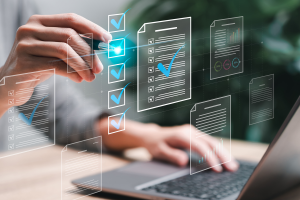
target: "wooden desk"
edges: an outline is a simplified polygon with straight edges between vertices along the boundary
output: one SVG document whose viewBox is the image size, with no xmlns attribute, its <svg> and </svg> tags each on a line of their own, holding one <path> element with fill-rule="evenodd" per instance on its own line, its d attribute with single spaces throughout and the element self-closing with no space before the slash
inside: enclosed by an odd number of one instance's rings
<svg viewBox="0 0 300 200">
<path fill-rule="evenodd" d="M 11 200 L 18 200 L 22 199 L 31 200 L 60 200 L 61 184 L 61 151 L 63 147 L 59 146 L 54 146 L 6 158 L 0 160 L 0 199 Z M 103 162 L 102 166 L 104 171 L 106 171 L 121 167 L 127 164 L 133 160 L 148 160 L 152 158 L 144 148 L 139 148 L 137 149 L 131 149 L 124 152 L 124 155 L 130 159 L 119 158 L 111 155 L 103 154 L 102 158 Z M 237 158 L 252 161 L 259 161 L 266 149 L 268 145 L 264 144 L 252 143 L 240 141 L 232 141 L 232 154 Z M 87 197 L 83 199 L 91 200 L 90 199 L 96 200 L 101 198 L 95 197 Z M 224 141 L 225 146 L 229 147 L 229 141 Z"/>
</svg>

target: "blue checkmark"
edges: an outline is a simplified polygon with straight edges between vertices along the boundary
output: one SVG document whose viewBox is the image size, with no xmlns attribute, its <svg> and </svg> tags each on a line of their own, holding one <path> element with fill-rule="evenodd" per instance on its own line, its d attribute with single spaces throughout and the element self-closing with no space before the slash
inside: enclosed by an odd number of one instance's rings
<svg viewBox="0 0 300 200">
<path fill-rule="evenodd" d="M 118 23 L 114 20 L 116 19 L 112 19 L 111 21 L 111 25 L 112 23 L 115 27 L 115 28 L 119 29 L 120 27 L 120 25 L 124 16 L 125 16 L 125 13 L 129 10 L 131 9 L 129 9 L 125 11 L 122 15 L 118 22 Z"/>
<path fill-rule="evenodd" d="M 172 65 L 175 58 L 178 53 L 185 45 L 183 45 L 175 54 L 172 59 L 169 65 L 168 69 L 167 71 L 162 63 L 158 63 L 158 64 L 157 66 L 160 71 L 167 77 L 169 77 Z"/>
<path fill-rule="evenodd" d="M 118 123 L 114 120 L 111 121 L 111 125 L 112 125 L 117 129 L 121 128 L 120 127 L 120 126 L 122 119 L 127 111 L 130 107 L 122 114 L 121 118 L 120 118 Z"/>
<path fill-rule="evenodd" d="M 122 65 L 118 72 L 118 73 L 113 69 L 111 70 L 111 74 L 117 79 L 121 78 L 120 77 L 120 75 L 124 66 L 125 66 L 125 63 L 131 58 L 128 58 Z"/>
<path fill-rule="evenodd" d="M 21 112 L 18 116 L 20 119 L 28 125 L 31 125 L 34 115 L 39 105 L 48 95 L 46 96 L 42 99 L 40 101 L 36 106 L 31 114 L 30 118 L 28 120 L 27 117 L 22 113 Z"/>
<path fill-rule="evenodd" d="M 115 95 L 111 95 L 111 99 L 117 104 L 121 103 L 120 102 L 121 97 L 123 92 L 124 92 L 125 88 L 131 83 L 128 83 L 122 90 L 118 97 L 118 99 Z"/>
</svg>

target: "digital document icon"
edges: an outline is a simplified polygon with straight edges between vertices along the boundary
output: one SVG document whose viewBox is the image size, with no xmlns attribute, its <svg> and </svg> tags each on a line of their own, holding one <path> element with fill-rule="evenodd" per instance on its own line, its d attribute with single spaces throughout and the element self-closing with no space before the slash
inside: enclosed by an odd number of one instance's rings
<svg viewBox="0 0 300 200">
<path fill-rule="evenodd" d="M 249 84 L 249 125 L 251 125 L 272 119 L 274 118 L 274 74 L 270 74 L 272 75 L 268 75 L 252 79 Z"/>
<path fill-rule="evenodd" d="M 226 137 L 230 142 L 231 138 L 231 95 L 198 103 L 194 105 L 190 112 L 190 152 L 194 151 L 198 145 L 201 145 L 201 140 L 205 140 L 205 137 L 209 137 L 209 135 L 221 137 L 218 143 L 216 143 L 213 149 L 206 152 L 197 159 L 190 159 L 190 174 L 194 174 L 202 171 L 225 163 L 231 161 L 231 156 L 225 157 L 224 153 L 224 146 L 222 137 Z M 211 167 L 207 167 L 205 164 L 209 163 L 212 157 L 218 158 L 222 157 L 219 163 Z M 228 149 L 231 151 L 231 148 Z"/>
<path fill-rule="evenodd" d="M 187 100 L 191 98 L 191 18 L 187 17 L 183 18 L 144 23 L 137 33 L 137 88 L 137 110 L 140 112 L 175 103 Z"/>
<path fill-rule="evenodd" d="M 232 75 L 240 73 L 243 73 L 243 48 L 244 50 L 243 43 L 243 16 L 225 19 L 216 20 L 211 24 L 210 29 L 210 78 L 211 80 Z M 222 63 L 222 68 L 220 67 L 220 63 Z"/>
<path fill-rule="evenodd" d="M 131 9 L 129 9 L 124 12 L 124 13 L 108 15 L 108 32 L 112 33 L 115 32 L 125 31 L 125 21 L 126 13 Z"/>
<path fill-rule="evenodd" d="M 77 71 L 81 71 L 93 69 L 93 62 L 94 56 L 98 56 L 94 54 L 93 43 L 93 34 L 91 33 L 87 33 L 85 34 L 81 34 L 73 35 L 68 38 L 67 43 L 71 48 L 67 48 L 67 72 L 69 73 L 73 73 Z M 84 40 L 83 38 L 88 38 L 88 40 Z"/>
<path fill-rule="evenodd" d="M 62 149 L 61 154 L 61 200 L 71 200 L 80 199 L 85 197 L 102 191 L 102 136 L 91 138 L 84 140 L 68 144 Z M 89 184 L 92 190 L 86 190 L 84 193 L 83 190 L 77 187 L 77 185 L 70 184 L 70 180 L 76 180 L 76 184 L 80 185 Z M 91 173 L 95 173 L 95 175 L 88 177 L 85 176 Z M 93 152 L 89 150 L 97 151 L 98 152 Z"/>
<path fill-rule="evenodd" d="M 125 129 L 125 115 L 128 110 L 130 107 L 123 113 L 122 113 L 114 115 L 108 117 L 108 134 L 111 134 L 116 133 L 122 131 L 126 130 Z"/>
<path fill-rule="evenodd" d="M 7 111 L 7 118 L 5 119 L 7 123 L 7 127 L 0 127 L 8 133 L 8 139 L 9 143 L 8 150 L 13 150 L 4 155 L 0 156 L 2 158 L 11 156 L 51 146 L 55 144 L 55 69 L 50 69 L 46 70 L 38 71 L 24 74 L 18 74 L 4 77 L 0 82 L 0 87 L 7 87 L 12 85 L 16 85 L 15 90 L 11 90 L 6 94 L 8 98 L 8 103 L 10 107 Z M 41 80 L 35 77 L 40 77 L 43 74 L 49 74 L 49 79 L 36 85 L 34 84 Z M 18 113 L 14 106 L 18 106 Z"/>
</svg>

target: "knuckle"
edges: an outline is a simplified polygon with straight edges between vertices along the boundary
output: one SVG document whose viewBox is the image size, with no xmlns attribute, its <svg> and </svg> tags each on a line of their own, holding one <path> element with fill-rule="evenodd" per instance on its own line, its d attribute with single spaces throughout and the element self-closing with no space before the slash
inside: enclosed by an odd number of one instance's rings
<svg viewBox="0 0 300 200">
<path fill-rule="evenodd" d="M 68 39 L 70 36 L 78 34 L 76 32 L 76 31 L 71 28 L 67 28 L 63 29 L 63 30 L 62 34 Z"/>
<path fill-rule="evenodd" d="M 16 38 L 19 40 L 29 33 L 31 30 L 31 28 L 27 25 L 23 25 L 19 27 L 16 34 Z"/>
<path fill-rule="evenodd" d="M 33 15 L 29 18 L 28 22 L 35 21 L 39 18 L 40 15 L 35 15 L 37 14 Z"/>
<path fill-rule="evenodd" d="M 182 135 L 183 132 L 182 131 L 178 133 L 173 135 L 172 137 L 173 137 L 172 141 L 175 143 L 178 143 L 183 140 L 183 133 Z"/>
<path fill-rule="evenodd" d="M 56 49 L 58 53 L 62 55 L 67 56 L 68 46 L 66 43 L 61 43 L 57 45 L 57 49 Z"/>
<path fill-rule="evenodd" d="M 18 43 L 16 48 L 16 52 L 21 53 L 19 52 L 23 52 L 30 47 L 30 44 L 28 42 L 22 41 Z"/>
<path fill-rule="evenodd" d="M 23 25 L 19 27 L 16 34 L 16 39 L 19 41 L 23 38 L 29 35 L 31 35 L 38 30 L 37 29 L 35 26 L 29 25 Z"/>
<path fill-rule="evenodd" d="M 164 155 L 165 153 L 163 146 L 164 145 L 159 144 L 156 149 L 156 153 L 159 155 Z"/>
<path fill-rule="evenodd" d="M 67 13 L 66 16 L 66 20 L 70 22 L 76 22 L 78 18 L 78 15 L 74 13 Z"/>
</svg>

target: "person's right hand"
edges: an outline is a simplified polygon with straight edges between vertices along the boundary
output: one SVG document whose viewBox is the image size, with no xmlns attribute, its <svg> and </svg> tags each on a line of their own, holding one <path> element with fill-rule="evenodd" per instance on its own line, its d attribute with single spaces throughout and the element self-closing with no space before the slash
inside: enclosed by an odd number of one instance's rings
<svg viewBox="0 0 300 200">
<path fill-rule="evenodd" d="M 4 66 L 0 70 L 0 81 L 6 76 L 35 72 L 54 68 L 56 74 L 67 77 L 76 82 L 80 82 L 84 80 L 89 82 L 95 80 L 95 74 L 100 73 L 103 67 L 99 59 L 96 55 L 91 54 L 91 50 L 87 44 L 80 38 L 78 34 L 92 33 L 94 39 L 108 43 L 113 38 L 110 34 L 98 25 L 76 14 L 60 14 L 56 15 L 32 15 L 26 25 L 21 26 L 17 31 L 15 40 L 9 56 Z M 0 86 L 0 105 L 4 105 L 0 107 L 0 116 L 10 107 L 7 103 L 8 99 L 8 91 L 18 89 L 16 84 Z M 31 82 L 26 85 L 22 84 L 22 87 L 34 87 L 52 76 L 46 71 L 32 75 L 22 76 L 20 81 L 32 80 L 37 79 L 37 81 Z M 72 74 L 67 72 L 67 63 L 73 70 Z M 72 35 L 72 45 L 67 44 L 67 40 Z M 33 95 L 27 93 L 26 97 Z M 72 58 L 67 61 L 67 57 Z M 10 106 L 20 106 L 15 104 Z M 92 60 L 93 66 L 91 64 Z M 21 103 L 26 103 L 26 101 Z"/>
</svg>

